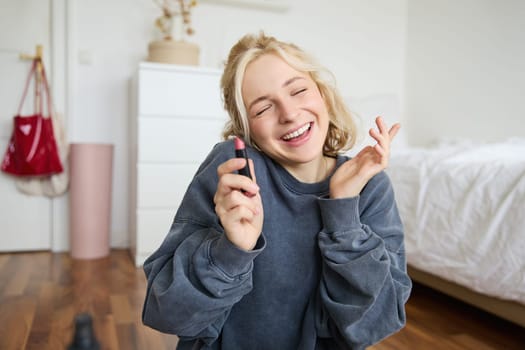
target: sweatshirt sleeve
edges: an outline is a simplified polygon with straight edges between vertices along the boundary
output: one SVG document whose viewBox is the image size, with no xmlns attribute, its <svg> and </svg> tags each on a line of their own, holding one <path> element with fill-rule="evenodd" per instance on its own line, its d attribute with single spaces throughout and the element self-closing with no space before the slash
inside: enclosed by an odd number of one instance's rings
<svg viewBox="0 0 525 350">
<path fill-rule="evenodd" d="M 405 305 L 408 299 L 412 285 L 406 271 L 406 260 L 404 246 L 403 228 L 395 202 L 393 189 L 386 173 L 382 172 L 371 179 L 359 196 L 345 199 L 319 199 L 323 224 L 323 228 L 318 237 L 318 242 L 322 256 L 322 276 L 319 288 L 320 308 L 317 312 L 316 322 L 319 335 L 333 336 L 342 348 L 361 349 L 375 343 L 401 329 L 405 323 Z"/>
<path fill-rule="evenodd" d="M 245 251 L 236 247 L 226 237 L 214 211 L 213 196 L 217 185 L 216 166 L 223 162 L 219 150 L 214 150 L 199 170 L 189 187 L 177 212 L 175 219 L 167 236 L 157 251 L 150 256 L 143 265 L 147 280 L 147 287 L 142 316 L 143 323 L 162 332 L 176 334 L 183 340 L 200 339 L 209 345 L 217 339 L 233 305 L 252 289 L 252 276 L 253 260 L 264 249 L 265 241 L 262 235 L 253 251 Z"/>
</svg>

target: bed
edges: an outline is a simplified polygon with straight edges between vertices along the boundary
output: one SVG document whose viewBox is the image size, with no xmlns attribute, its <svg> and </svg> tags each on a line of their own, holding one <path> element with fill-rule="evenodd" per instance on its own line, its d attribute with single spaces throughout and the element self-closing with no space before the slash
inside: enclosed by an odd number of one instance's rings
<svg viewBox="0 0 525 350">
<path fill-rule="evenodd" d="M 409 273 L 413 279 L 525 327 L 525 139 L 514 138 L 495 143 L 477 143 L 464 140 L 441 142 L 430 148 L 403 148 L 393 150 L 389 167 L 387 171 L 392 181 L 400 213 L 405 229 L 405 240 Z"/>
<path fill-rule="evenodd" d="M 499 142 L 483 143 L 465 139 L 440 139 L 427 148 L 410 147 L 403 127 L 392 143 L 391 159 L 387 171 L 392 181 L 400 214 L 405 228 L 405 241 L 409 274 L 413 280 L 459 299 L 525 327 L 525 138 L 511 138 Z M 347 104 L 356 117 L 362 136 L 355 148 L 348 153 L 351 157 L 366 145 L 372 145 L 376 142 L 366 135 L 368 129 L 374 127 L 374 120 L 377 115 L 383 116 L 388 125 L 398 121 L 403 123 L 398 96 L 391 94 L 376 94 L 360 98 L 346 97 Z"/>
</svg>

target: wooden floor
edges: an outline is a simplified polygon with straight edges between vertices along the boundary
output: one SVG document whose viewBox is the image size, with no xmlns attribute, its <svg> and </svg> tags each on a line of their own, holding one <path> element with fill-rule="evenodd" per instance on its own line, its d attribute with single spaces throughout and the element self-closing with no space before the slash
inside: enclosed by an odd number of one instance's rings
<svg viewBox="0 0 525 350">
<path fill-rule="evenodd" d="M 145 278 L 142 270 L 135 268 L 127 250 L 114 250 L 108 258 L 93 260 L 72 260 L 67 253 L 53 254 L 48 252 L 0 254 L 0 350 L 24 349 L 53 350 L 65 349 L 70 344 L 74 328 L 74 317 L 81 312 L 89 312 L 93 317 L 95 333 L 103 349 L 143 349 L 152 350 L 175 349 L 176 337 L 161 334 L 142 325 L 140 315 L 145 289 Z M 474 350 L 497 349 L 512 350 L 525 349 L 525 329 L 492 316 L 419 285 L 415 285 L 407 307 L 408 320 L 407 325 L 402 331 L 374 346 L 370 350 L 432 349 L 439 350 L 470 349 Z"/>
</svg>

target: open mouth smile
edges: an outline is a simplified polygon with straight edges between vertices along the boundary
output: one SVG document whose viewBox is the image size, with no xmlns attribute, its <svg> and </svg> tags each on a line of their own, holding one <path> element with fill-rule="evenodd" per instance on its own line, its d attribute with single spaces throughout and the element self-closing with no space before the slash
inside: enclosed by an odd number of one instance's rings
<svg viewBox="0 0 525 350">
<path fill-rule="evenodd" d="M 294 131 L 284 135 L 282 138 L 285 141 L 290 141 L 297 138 L 301 136 L 311 129 L 311 123 L 308 123 Z"/>
</svg>

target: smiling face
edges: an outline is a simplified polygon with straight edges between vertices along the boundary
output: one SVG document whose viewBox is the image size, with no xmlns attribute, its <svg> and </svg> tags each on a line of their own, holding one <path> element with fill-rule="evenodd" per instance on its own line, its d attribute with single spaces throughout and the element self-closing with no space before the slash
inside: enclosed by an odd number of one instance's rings
<svg viewBox="0 0 525 350">
<path fill-rule="evenodd" d="M 316 84 L 307 73 L 301 72 L 293 68 L 278 56 L 271 54 L 264 54 L 247 65 L 242 84 L 242 95 L 248 118 L 252 141 L 265 153 L 279 163 L 298 178 L 304 181 L 315 181 L 317 174 L 324 171 L 323 148 L 329 124 L 329 115 L 323 98 Z"/>
</svg>

